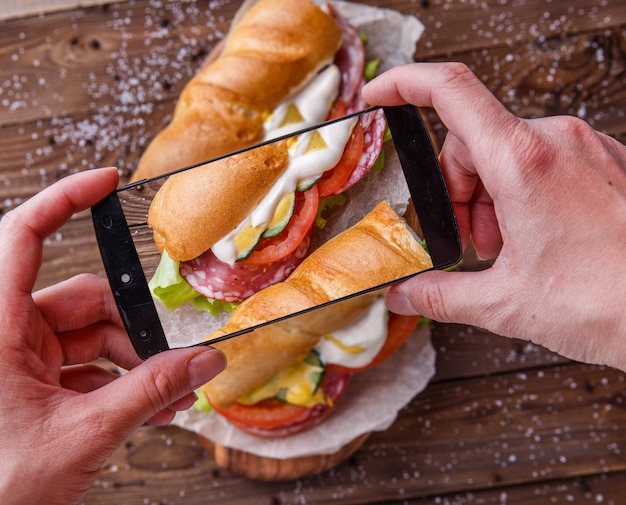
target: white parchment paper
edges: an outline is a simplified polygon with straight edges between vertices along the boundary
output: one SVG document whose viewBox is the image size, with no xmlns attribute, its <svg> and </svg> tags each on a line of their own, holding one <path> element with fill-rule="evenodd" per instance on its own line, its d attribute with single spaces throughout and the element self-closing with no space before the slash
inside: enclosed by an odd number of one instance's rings
<svg viewBox="0 0 626 505">
<path fill-rule="evenodd" d="M 430 328 L 424 327 L 414 332 L 403 348 L 374 369 L 355 375 L 339 408 L 330 418 L 312 430 L 283 439 L 269 440 L 252 437 L 234 428 L 216 413 L 197 412 L 193 409 L 178 413 L 173 424 L 203 435 L 218 444 L 264 457 L 283 459 L 310 455 L 331 454 L 362 434 L 387 429 L 396 418 L 399 411 L 417 394 L 425 388 L 435 371 L 435 353 L 430 341 Z M 425 27 L 415 18 L 387 9 L 376 8 L 355 3 L 331 2 L 338 11 L 368 36 L 367 59 L 380 58 L 382 71 L 397 65 L 413 61 L 415 46 Z M 369 177 L 348 196 L 361 205 L 374 204 L 384 198 L 402 215 L 408 200 L 408 190 L 395 184 L 398 179 L 391 175 L 401 169 L 390 155 L 384 169 L 386 177 Z M 198 335 L 207 335 L 207 326 L 212 326 L 215 322 L 204 321 L 179 309 L 175 315 L 162 313 L 161 318 L 167 333 L 175 336 L 174 345 L 189 345 L 194 343 Z M 326 3 L 322 0 L 313 0 L 320 4 Z"/>
<path fill-rule="evenodd" d="M 404 15 L 395 10 L 373 7 L 351 2 L 339 1 L 312 0 L 319 5 L 326 3 L 332 4 L 339 13 L 346 18 L 360 31 L 367 35 L 368 43 L 366 49 L 366 56 L 367 60 L 381 59 L 380 71 L 384 71 L 401 64 L 412 62 L 416 48 L 416 44 L 424 32 L 424 26 L 416 17 Z"/>
</svg>

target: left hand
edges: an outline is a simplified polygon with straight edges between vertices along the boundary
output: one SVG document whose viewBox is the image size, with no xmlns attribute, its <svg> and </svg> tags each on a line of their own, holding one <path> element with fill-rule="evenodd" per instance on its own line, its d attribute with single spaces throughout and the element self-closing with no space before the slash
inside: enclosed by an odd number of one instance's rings
<svg viewBox="0 0 626 505">
<path fill-rule="evenodd" d="M 168 351 L 143 362 L 137 356 L 123 327 L 107 281 L 97 276 L 84 274 L 32 294 L 42 259 L 43 240 L 58 230 L 74 213 L 88 208 L 117 187 L 118 177 L 116 169 L 100 169 L 81 173 L 65 178 L 5 215 L 0 223 L 0 261 L 3 266 L 3 279 L 0 285 L 0 324 L 3 330 L 0 358 L 1 379 L 0 392 L 0 429 L 3 439 L 0 449 L 0 494 L 3 503 L 64 504 L 77 503 L 96 478 L 104 462 L 133 431 L 144 423 L 165 424 L 171 421 L 176 411 L 190 407 L 195 399 L 194 390 L 220 372 L 226 364 L 223 355 L 215 349 L 201 347 Z M 131 371 L 121 377 L 91 363 L 99 357 L 104 357 Z"/>
</svg>

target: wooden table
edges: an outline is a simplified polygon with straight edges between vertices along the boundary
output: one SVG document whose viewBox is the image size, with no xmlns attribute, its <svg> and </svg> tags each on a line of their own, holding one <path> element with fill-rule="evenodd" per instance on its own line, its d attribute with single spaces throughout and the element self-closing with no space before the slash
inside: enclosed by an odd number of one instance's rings
<svg viewBox="0 0 626 505">
<path fill-rule="evenodd" d="M 431 384 L 405 408 L 389 431 L 374 434 L 352 458 L 327 474 L 285 483 L 248 482 L 219 469 L 201 448 L 195 434 L 176 428 L 142 427 L 110 458 L 84 502 L 88 504 L 167 504 L 226 503 L 240 504 L 387 503 L 420 504 L 626 504 L 626 375 L 619 370 L 570 362 L 532 344 L 498 337 L 476 328 L 434 323 L 432 339 L 437 350 L 437 372 Z M 0 210 L 5 212 L 56 180 L 74 171 L 114 164 L 127 177 L 146 143 L 167 121 L 180 90 L 225 31 L 239 1 L 197 2 L 137 0 L 0 22 Z M 516 114 L 528 117 L 566 113 L 581 116 L 598 129 L 626 141 L 626 4 L 621 0 L 590 1 L 498 0 L 365 0 L 418 16 L 427 27 L 415 53 L 418 60 L 459 60 L 467 63 L 496 95 Z M 83 271 L 102 272 L 88 213 L 82 213 L 47 242 L 38 286 L 45 286 Z M 437 138 L 441 141 L 445 132 L 432 114 Z M 470 258 L 464 268 L 482 266 Z"/>
</svg>

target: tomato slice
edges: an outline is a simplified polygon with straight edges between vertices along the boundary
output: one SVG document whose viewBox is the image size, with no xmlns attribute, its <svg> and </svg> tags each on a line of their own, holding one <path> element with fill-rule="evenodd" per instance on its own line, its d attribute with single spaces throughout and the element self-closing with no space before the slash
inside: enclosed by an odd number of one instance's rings
<svg viewBox="0 0 626 505">
<path fill-rule="evenodd" d="M 332 168 L 324 173 L 317 184 L 319 192 L 319 199 L 336 194 L 348 180 L 358 163 L 364 148 L 365 139 L 364 130 L 359 120 L 355 126 L 351 136 L 345 148 L 341 160 Z"/>
<path fill-rule="evenodd" d="M 315 220 L 319 204 L 319 194 L 316 184 L 306 191 L 296 193 L 296 199 L 293 214 L 289 222 L 283 231 L 275 236 L 261 239 L 254 251 L 248 258 L 237 263 L 244 265 L 262 265 L 278 261 L 292 253 L 300 244 L 312 228 Z"/>
<path fill-rule="evenodd" d="M 273 262 L 260 265 L 250 265 L 237 262 L 233 265 L 220 261 L 210 249 L 199 257 L 187 262 L 182 262 L 179 271 L 181 276 L 198 292 L 208 298 L 228 302 L 242 301 L 259 291 L 271 285 L 284 280 L 302 261 L 308 253 L 311 245 L 313 230 L 311 230 L 293 252 L 283 258 Z"/>
<path fill-rule="evenodd" d="M 414 331 L 420 319 L 420 316 L 407 316 L 390 313 L 389 316 L 387 338 L 382 348 L 370 363 L 358 368 L 351 368 L 343 366 L 331 364 L 326 366 L 327 370 L 331 370 L 346 373 L 356 373 L 364 371 L 377 365 L 396 352 Z"/>
<path fill-rule="evenodd" d="M 345 116 L 347 112 L 347 105 L 339 96 L 335 101 L 328 115 L 327 120 L 331 120 Z"/>
<path fill-rule="evenodd" d="M 215 411 L 236 425 L 249 425 L 265 429 L 269 429 L 288 424 L 300 418 L 308 409 L 307 407 L 286 403 L 274 398 L 269 398 L 250 406 L 237 403 L 226 409 L 222 409 L 212 405 Z"/>
<path fill-rule="evenodd" d="M 329 400 L 328 404 L 324 403 L 309 407 L 300 406 L 286 403 L 274 398 L 266 399 L 253 405 L 244 405 L 237 402 L 228 408 L 224 409 L 213 406 L 216 412 L 224 417 L 237 428 L 253 435 L 268 438 L 280 437 L 295 434 L 313 428 L 333 412 L 341 401 L 348 387 L 352 374 L 330 370 L 326 373 L 320 386 Z"/>
</svg>

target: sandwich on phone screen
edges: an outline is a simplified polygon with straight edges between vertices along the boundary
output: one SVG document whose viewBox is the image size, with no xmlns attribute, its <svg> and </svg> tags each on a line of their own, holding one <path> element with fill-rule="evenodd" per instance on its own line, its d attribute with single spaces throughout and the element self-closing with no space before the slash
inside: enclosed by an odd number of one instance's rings
<svg viewBox="0 0 626 505">
<path fill-rule="evenodd" d="M 411 106 L 384 108 L 392 139 L 386 144 L 384 169 L 371 171 L 347 191 L 320 199 L 318 185 L 323 184 L 325 172 L 340 160 L 345 142 L 362 116 L 379 112 L 372 110 L 334 120 L 319 127 L 299 132 L 154 179 L 133 183 L 112 193 L 92 209 L 94 224 L 105 267 L 126 328 L 139 354 L 144 358 L 169 348 L 199 343 L 211 335 L 221 340 L 248 332 L 259 327 L 341 301 L 372 293 L 431 268 L 446 268 L 460 261 L 461 254 L 455 218 L 438 162 L 418 110 Z M 324 292 L 299 301 L 293 291 L 284 305 L 270 299 L 264 313 L 257 314 L 236 327 L 228 323 L 237 308 L 258 293 L 291 285 L 300 276 L 299 292 L 308 293 L 319 289 Z M 223 178 L 240 183 L 234 193 L 223 193 Z M 322 281 L 301 275 L 310 270 L 329 278 Z M 396 268 L 393 261 L 396 256 L 407 263 Z M 231 217 L 238 212 L 246 217 Z M 331 287 L 320 287 L 326 281 Z"/>
</svg>

